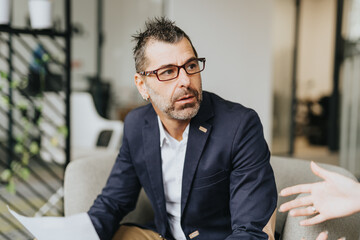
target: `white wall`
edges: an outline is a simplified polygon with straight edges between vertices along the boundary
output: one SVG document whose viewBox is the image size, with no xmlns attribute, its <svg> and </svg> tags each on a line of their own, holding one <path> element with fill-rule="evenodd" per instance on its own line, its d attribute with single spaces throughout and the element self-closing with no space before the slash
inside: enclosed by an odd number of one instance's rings
<svg viewBox="0 0 360 240">
<path fill-rule="evenodd" d="M 82 32 L 81 35 L 74 35 L 72 39 L 72 61 L 73 65 L 72 72 L 72 85 L 74 89 L 78 89 L 84 87 L 88 87 L 85 80 L 87 76 L 94 76 L 96 72 L 96 46 L 97 42 L 96 29 L 97 20 L 96 17 L 97 11 L 96 0 L 76 0 L 72 2 L 72 21 L 76 26 L 80 28 Z"/>
<path fill-rule="evenodd" d="M 134 45 L 131 36 L 144 27 L 144 24 L 147 19 L 156 16 L 161 16 L 162 10 L 162 0 L 109 0 L 104 2 L 104 30 L 106 36 L 103 57 L 103 76 L 111 81 L 112 85 L 113 104 L 112 114 L 115 119 L 116 116 L 116 108 L 136 105 L 143 102 L 138 93 L 134 83 L 134 77 L 135 69 L 132 51 Z"/>
<path fill-rule="evenodd" d="M 107 0 L 103 2 L 103 25 L 104 41 L 102 71 L 102 76 L 104 80 L 112 83 L 113 104 L 114 108 L 120 105 L 129 105 L 134 99 L 135 90 L 133 82 L 133 76 L 135 71 L 132 53 L 133 44 L 131 41 L 131 36 L 142 27 L 146 19 L 153 16 L 157 16 L 161 14 L 161 0 Z M 79 65 L 73 69 L 73 79 L 75 87 L 82 87 L 84 77 L 90 75 L 94 76 L 96 72 L 97 22 L 97 1 L 93 0 L 77 0 L 73 2 L 73 22 L 81 25 L 84 31 L 84 35 L 73 37 L 73 61 Z"/>
<path fill-rule="evenodd" d="M 206 68 L 202 74 L 204 90 L 208 90 L 216 93 L 225 98 L 255 109 L 259 114 L 264 127 L 264 132 L 267 142 L 271 142 L 272 116 L 272 47 L 271 43 L 272 37 L 272 16 L 273 0 L 251 0 L 246 1 L 232 0 L 180 0 L 170 0 L 167 9 L 167 15 L 177 23 L 190 37 L 200 57 L 207 57 Z"/>
</svg>

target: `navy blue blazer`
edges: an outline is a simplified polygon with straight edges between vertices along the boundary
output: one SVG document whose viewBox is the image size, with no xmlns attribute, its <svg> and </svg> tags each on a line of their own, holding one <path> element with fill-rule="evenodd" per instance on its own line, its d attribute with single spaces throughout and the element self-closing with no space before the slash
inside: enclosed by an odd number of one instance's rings
<svg viewBox="0 0 360 240">
<path fill-rule="evenodd" d="M 227 101 L 214 94 L 207 92 L 203 92 L 203 101 L 197 115 L 191 120 L 183 172 L 181 206 L 181 226 L 188 240 L 191 233 L 198 231 L 199 235 L 193 239 L 198 240 L 243 239 L 268 239 L 267 235 L 262 230 L 269 220 L 276 207 L 277 199 L 277 192 L 273 172 L 269 161 L 270 155 L 267 144 L 264 140 L 262 126 L 258 116 L 254 111 L 239 104 Z M 97 198 L 88 213 L 101 240 L 110 239 L 118 228 L 119 223 L 126 214 L 135 208 L 140 189 L 143 187 L 150 200 L 155 213 L 155 220 L 156 231 L 168 239 L 173 239 L 169 230 L 162 179 L 160 137 L 157 116 L 152 106 L 148 104 L 129 113 L 125 121 L 123 143 L 107 183 L 102 192 Z"/>
</svg>

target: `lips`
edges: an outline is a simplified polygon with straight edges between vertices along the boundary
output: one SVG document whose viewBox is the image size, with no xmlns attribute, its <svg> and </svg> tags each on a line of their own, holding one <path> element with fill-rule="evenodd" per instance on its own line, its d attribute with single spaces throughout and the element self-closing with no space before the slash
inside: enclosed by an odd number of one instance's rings
<svg viewBox="0 0 360 240">
<path fill-rule="evenodd" d="M 181 105 L 182 106 L 193 106 L 193 103 L 194 105 L 196 101 L 196 97 L 193 95 L 185 95 L 181 97 L 176 100 L 176 103 Z"/>
<path fill-rule="evenodd" d="M 177 101 L 183 101 L 188 100 L 194 98 L 194 96 L 192 95 L 185 95 L 176 100 Z"/>
</svg>

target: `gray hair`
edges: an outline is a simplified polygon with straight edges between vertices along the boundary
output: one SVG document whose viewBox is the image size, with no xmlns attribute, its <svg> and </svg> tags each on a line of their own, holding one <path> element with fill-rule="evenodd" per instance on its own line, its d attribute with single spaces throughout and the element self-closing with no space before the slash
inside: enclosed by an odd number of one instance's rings
<svg viewBox="0 0 360 240">
<path fill-rule="evenodd" d="M 185 37 L 190 43 L 194 52 L 194 53 L 197 58 L 197 53 L 190 39 L 186 33 L 181 29 L 175 25 L 175 22 L 171 21 L 165 17 L 159 17 L 161 18 L 156 18 L 148 20 L 145 24 L 145 29 L 142 33 L 141 31 L 131 37 L 134 39 L 132 40 L 136 42 L 136 45 L 133 50 L 133 54 L 135 62 L 135 67 L 137 72 L 144 71 L 147 61 L 145 54 L 146 46 L 148 42 L 152 40 L 161 41 L 168 43 L 176 43 L 180 41 Z"/>
</svg>

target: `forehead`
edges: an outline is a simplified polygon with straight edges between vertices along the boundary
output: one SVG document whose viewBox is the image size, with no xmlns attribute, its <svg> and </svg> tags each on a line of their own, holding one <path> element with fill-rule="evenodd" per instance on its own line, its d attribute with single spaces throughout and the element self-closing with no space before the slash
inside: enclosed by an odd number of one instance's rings
<svg viewBox="0 0 360 240">
<path fill-rule="evenodd" d="M 185 63 L 189 59 L 196 56 L 189 41 L 185 37 L 177 43 L 169 43 L 161 41 L 151 40 L 148 43 L 145 51 L 145 55 L 147 60 L 147 68 L 152 69 L 160 67 L 168 64 L 181 65 Z"/>
</svg>

